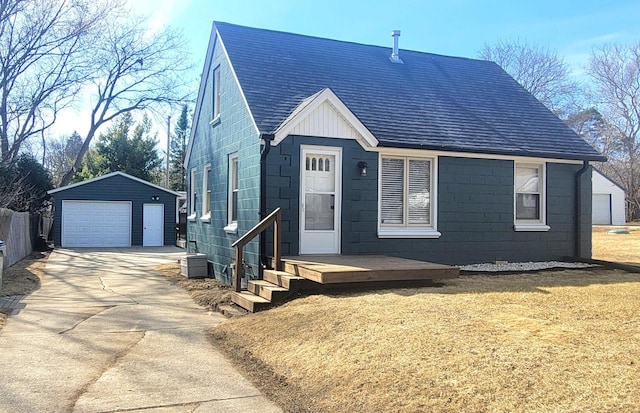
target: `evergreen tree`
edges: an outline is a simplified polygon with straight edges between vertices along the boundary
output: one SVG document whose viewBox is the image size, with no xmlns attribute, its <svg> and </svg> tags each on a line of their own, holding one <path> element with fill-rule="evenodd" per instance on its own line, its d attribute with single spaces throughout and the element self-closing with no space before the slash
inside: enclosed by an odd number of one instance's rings
<svg viewBox="0 0 640 413">
<path fill-rule="evenodd" d="M 160 184 L 162 160 L 159 156 L 156 147 L 157 142 L 155 137 L 149 135 L 151 127 L 151 121 L 145 116 L 140 124 L 134 125 L 132 115 L 128 113 L 121 117 L 117 123 L 100 136 L 94 150 L 84 163 L 80 173 L 81 180 L 100 176 L 111 172 L 120 171 L 139 178 L 158 184 Z"/>
<path fill-rule="evenodd" d="M 181 114 L 175 127 L 174 132 L 171 137 L 170 150 L 169 189 L 176 191 L 186 191 L 186 171 L 184 163 L 189 132 L 188 117 L 188 109 L 187 105 L 183 105 Z"/>
</svg>

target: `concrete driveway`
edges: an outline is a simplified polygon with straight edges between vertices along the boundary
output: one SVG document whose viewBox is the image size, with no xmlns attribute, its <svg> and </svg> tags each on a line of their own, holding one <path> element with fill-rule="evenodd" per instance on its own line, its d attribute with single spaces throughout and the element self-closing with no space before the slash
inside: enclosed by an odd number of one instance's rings
<svg viewBox="0 0 640 413">
<path fill-rule="evenodd" d="M 195 304 L 185 292 L 150 271 L 158 265 L 177 258 L 185 252 L 176 248 L 131 248 L 102 250 L 79 249 L 75 250 L 59 249 L 52 253 L 46 264 L 47 275 L 42 284 L 42 288 L 23 300 L 24 308 L 16 315 L 10 317 L 0 336 L 0 412 L 228 412 L 278 412 L 282 411 L 267 400 L 208 342 L 205 331 L 224 320 L 220 314 L 208 312 Z"/>
</svg>

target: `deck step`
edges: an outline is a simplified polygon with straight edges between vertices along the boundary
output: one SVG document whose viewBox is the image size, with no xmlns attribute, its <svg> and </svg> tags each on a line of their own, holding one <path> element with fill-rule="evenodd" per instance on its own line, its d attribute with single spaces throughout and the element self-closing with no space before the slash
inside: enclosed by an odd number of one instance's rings
<svg viewBox="0 0 640 413">
<path fill-rule="evenodd" d="M 233 292 L 231 296 L 232 301 L 239 306 L 251 312 L 256 312 L 267 308 L 271 305 L 270 301 L 262 297 L 256 295 L 248 291 L 243 291 L 241 292 Z"/>
<path fill-rule="evenodd" d="M 270 270 L 264 270 L 263 275 L 264 280 L 276 285 L 286 288 L 290 290 L 297 290 L 308 281 L 305 278 L 294 275 L 290 273 L 284 271 Z"/>
<path fill-rule="evenodd" d="M 264 298 L 271 302 L 275 302 L 284 300 L 291 294 L 288 288 L 282 287 L 265 280 L 249 280 L 248 283 L 248 291 L 254 294 Z"/>
</svg>

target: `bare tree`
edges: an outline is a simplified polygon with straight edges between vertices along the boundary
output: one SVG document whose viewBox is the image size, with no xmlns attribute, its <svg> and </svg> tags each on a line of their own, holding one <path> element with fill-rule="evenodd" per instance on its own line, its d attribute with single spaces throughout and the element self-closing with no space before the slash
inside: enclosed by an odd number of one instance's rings
<svg viewBox="0 0 640 413">
<path fill-rule="evenodd" d="M 610 157 L 610 162 L 617 166 L 622 184 L 627 193 L 628 214 L 631 219 L 640 219 L 640 67 L 640 41 L 627 45 L 610 44 L 593 50 L 589 60 L 587 70 L 592 79 L 595 86 L 595 94 L 601 112 L 614 132 Z"/>
<path fill-rule="evenodd" d="M 184 53 L 185 47 L 181 34 L 166 28 L 157 32 L 149 33 L 145 18 L 119 15 L 117 19 L 107 26 L 95 45 L 92 55 L 94 66 L 94 76 L 91 81 L 91 109 L 89 130 L 84 137 L 84 141 L 74 165 L 63 177 L 61 185 L 69 184 L 81 166 L 83 158 L 93 138 L 100 127 L 120 115 L 134 111 L 156 107 L 160 104 L 176 104 L 185 101 L 188 96 L 185 90 L 184 74 L 189 69 L 188 60 Z"/>
<path fill-rule="evenodd" d="M 562 57 L 554 50 L 519 40 L 513 41 L 507 41 L 501 40 L 492 45 L 485 44 L 478 54 L 481 59 L 493 61 L 499 65 L 529 92 L 556 114 L 560 116 L 575 112 L 578 107 L 577 101 L 580 96 L 580 86 L 576 81 L 572 80 L 569 68 Z"/>
<path fill-rule="evenodd" d="M 31 137 L 40 135 L 55 122 L 57 112 L 63 107 L 69 105 L 88 73 L 88 67 L 85 63 L 89 44 L 88 37 L 112 5 L 107 2 L 91 2 L 87 0 L 0 0 L 0 163 L 7 165 L 15 161 L 24 142 Z"/>
</svg>

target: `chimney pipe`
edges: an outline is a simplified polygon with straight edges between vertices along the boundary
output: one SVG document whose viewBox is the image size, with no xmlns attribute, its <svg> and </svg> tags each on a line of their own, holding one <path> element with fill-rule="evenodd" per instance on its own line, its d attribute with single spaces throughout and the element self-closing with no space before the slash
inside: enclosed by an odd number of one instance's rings
<svg viewBox="0 0 640 413">
<path fill-rule="evenodd" d="M 394 40 L 393 41 L 393 49 L 392 54 L 390 58 L 391 61 L 395 63 L 403 63 L 399 56 L 399 49 L 398 45 L 399 37 L 401 33 L 400 30 L 392 30 L 391 34 Z"/>
</svg>

